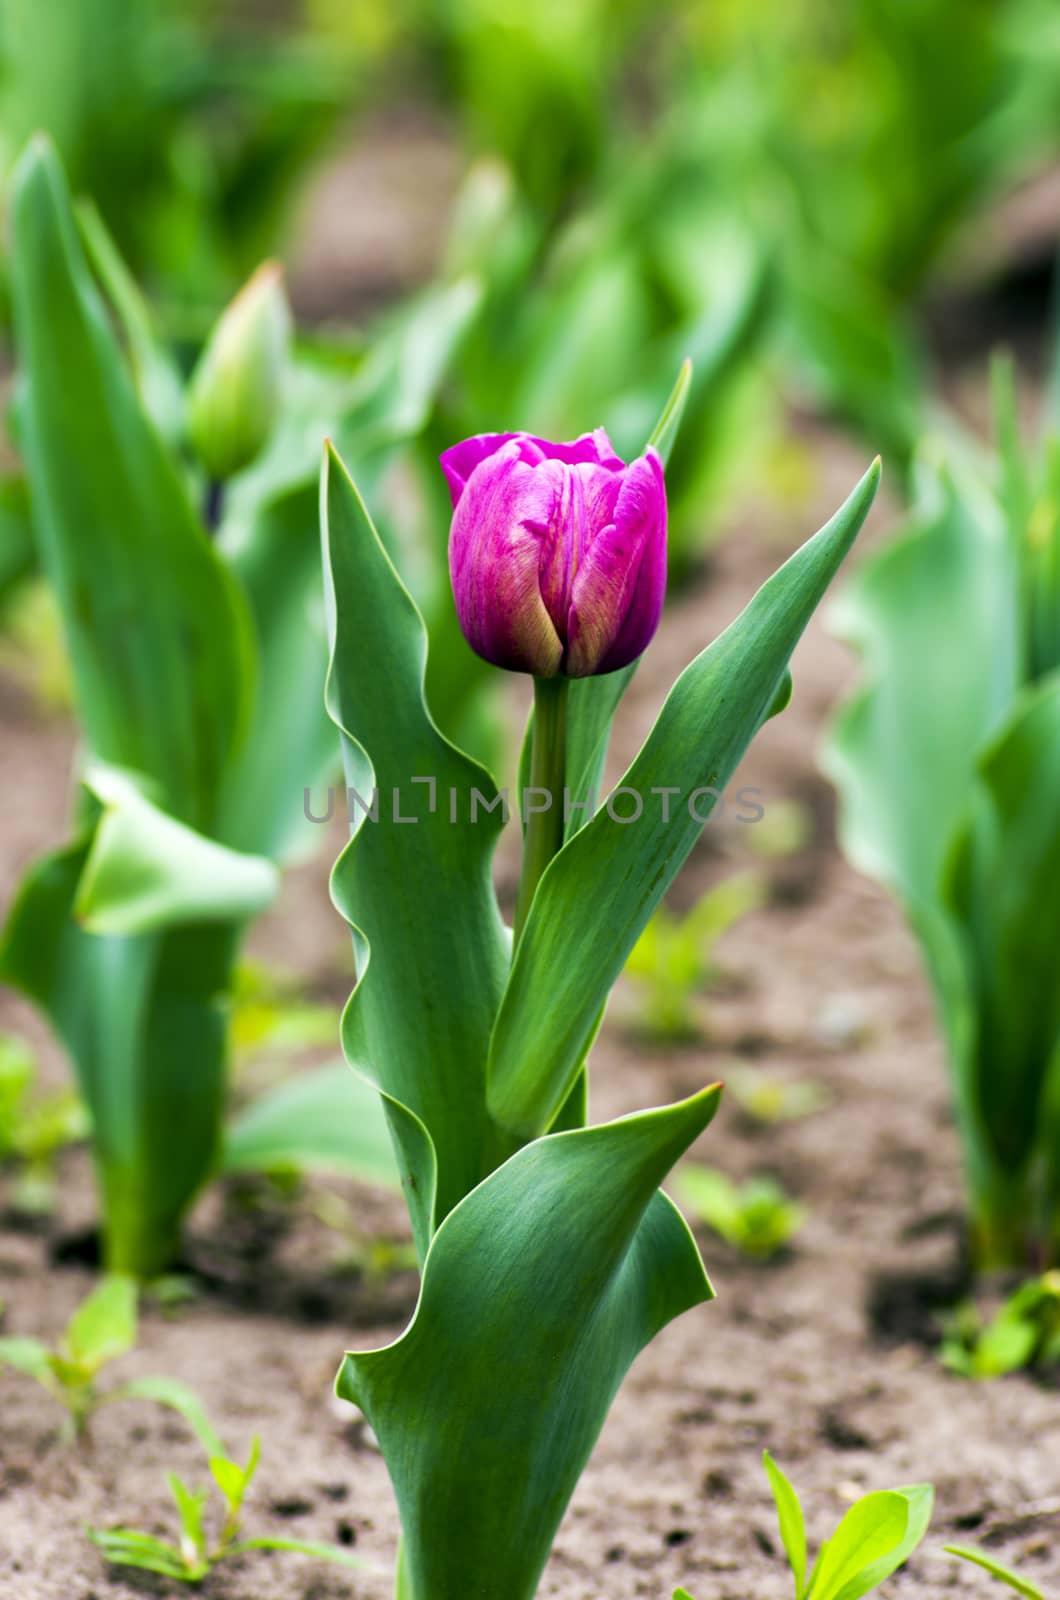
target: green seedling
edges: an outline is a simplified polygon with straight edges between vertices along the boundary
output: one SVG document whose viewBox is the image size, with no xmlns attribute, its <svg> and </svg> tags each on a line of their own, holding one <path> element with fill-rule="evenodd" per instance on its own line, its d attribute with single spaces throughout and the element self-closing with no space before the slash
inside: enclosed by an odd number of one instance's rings
<svg viewBox="0 0 1060 1600">
<path fill-rule="evenodd" d="M 370 1283 L 377 1284 L 385 1282 L 399 1272 L 416 1270 L 417 1264 L 416 1248 L 411 1241 L 369 1234 L 359 1223 L 357 1212 L 342 1196 L 329 1189 L 322 1189 L 314 1195 L 311 1202 L 313 1213 L 321 1223 L 337 1236 L 338 1250 L 332 1269 L 338 1273 L 356 1273 Z"/>
<path fill-rule="evenodd" d="M 764 1463 L 777 1510 L 780 1534 L 794 1579 L 795 1600 L 858 1600 L 879 1588 L 911 1555 L 925 1536 L 932 1512 L 935 1490 L 926 1484 L 867 1494 L 856 1502 L 843 1517 L 831 1538 L 822 1544 L 812 1570 L 807 1578 L 808 1557 L 804 1515 L 794 1486 L 766 1451 Z M 686 1589 L 677 1589 L 673 1600 L 694 1600 Z"/>
<path fill-rule="evenodd" d="M 24 1042 L 6 1034 L 0 1036 L 0 1168 L 11 1166 L 15 1171 L 9 1199 L 15 1210 L 31 1213 L 50 1210 L 53 1198 L 53 1169 L 55 1156 L 65 1147 L 85 1137 L 88 1130 L 84 1107 L 76 1095 L 69 1091 L 43 1096 L 32 1095 L 37 1063 Z"/>
<path fill-rule="evenodd" d="M 686 915 L 678 916 L 662 904 L 642 933 L 629 956 L 625 971 L 634 981 L 642 996 L 638 1030 L 650 1038 L 671 1043 L 698 1038 L 701 1031 L 695 1008 L 695 998 L 717 972 L 711 956 L 720 937 L 741 917 L 762 904 L 765 890 L 756 874 L 743 873 L 732 876 L 708 891 Z"/>
<path fill-rule="evenodd" d="M 230 1016 L 231 1045 L 237 1060 L 250 1054 L 289 1055 L 311 1047 L 333 1044 L 338 1026 L 338 1008 L 306 1000 L 292 979 L 252 962 L 242 962 L 235 971 Z"/>
<path fill-rule="evenodd" d="M 776 1180 L 769 1176 L 753 1177 L 738 1185 L 717 1169 L 689 1163 L 680 1170 L 677 1181 L 678 1194 L 696 1218 L 745 1255 L 762 1261 L 771 1259 L 787 1246 L 806 1220 L 807 1209 L 791 1199 Z"/>
<path fill-rule="evenodd" d="M 802 1079 L 790 1080 L 758 1068 L 749 1068 L 735 1064 L 724 1073 L 727 1094 L 735 1100 L 742 1114 L 754 1123 L 769 1126 L 799 1119 L 823 1108 L 831 1099 L 824 1085 L 814 1080 Z"/>
<path fill-rule="evenodd" d="M 217 1536 L 211 1539 L 205 1524 L 210 1488 L 190 1489 L 175 1472 L 167 1473 L 167 1483 L 179 1517 L 179 1538 L 174 1544 L 137 1530 L 120 1527 L 108 1530 L 88 1528 L 88 1536 L 111 1564 L 156 1573 L 186 1584 L 196 1585 L 224 1560 L 255 1551 L 270 1550 L 298 1554 L 363 1570 L 371 1564 L 343 1549 L 328 1543 L 267 1536 L 241 1537 L 243 1504 L 260 1461 L 260 1438 L 255 1433 L 245 1467 L 229 1457 L 219 1442 L 208 1460 L 212 1484 L 223 1506 Z"/>
<path fill-rule="evenodd" d="M 66 1409 L 70 1433 L 84 1439 L 92 1415 L 102 1404 L 125 1400 L 149 1400 L 179 1412 L 208 1449 L 218 1445 L 195 1394 L 175 1380 L 160 1376 L 147 1376 L 101 1391 L 96 1383 L 103 1370 L 136 1347 L 138 1323 L 136 1285 L 131 1278 L 116 1275 L 104 1279 L 77 1307 L 54 1347 L 32 1337 L 0 1337 L 0 1368 L 6 1366 L 35 1380 Z"/>
<path fill-rule="evenodd" d="M 1042 1590 L 1025 1578 L 976 1549 L 958 1545 L 948 1545 L 943 1547 L 947 1553 L 978 1566 L 1026 1600 L 1046 1600 Z"/>
<path fill-rule="evenodd" d="M 1028 1367 L 1044 1368 L 1060 1364 L 1060 1270 L 1053 1270 L 1018 1287 L 989 1321 L 984 1321 L 973 1303 L 960 1307 L 951 1319 L 941 1350 L 941 1360 L 951 1370 L 969 1378 L 987 1379 Z"/>
</svg>

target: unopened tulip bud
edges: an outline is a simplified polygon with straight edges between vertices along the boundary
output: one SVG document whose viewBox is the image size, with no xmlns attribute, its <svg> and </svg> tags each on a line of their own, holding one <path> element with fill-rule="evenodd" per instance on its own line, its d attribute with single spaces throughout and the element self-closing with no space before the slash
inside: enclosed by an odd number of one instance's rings
<svg viewBox="0 0 1060 1600">
<path fill-rule="evenodd" d="M 250 464 L 262 450 L 271 433 L 279 411 L 290 343 L 291 318 L 279 263 L 267 262 L 255 272 L 218 320 L 195 369 L 189 389 L 188 422 L 190 440 L 210 480 L 222 483 Z"/>
<path fill-rule="evenodd" d="M 666 499 L 661 460 L 653 448 L 627 466 L 615 453 L 603 429 L 568 444 L 556 444 L 524 434 L 483 435 L 466 440 L 441 455 L 454 506 L 449 551 L 451 577 L 460 624 L 473 649 L 492 664 L 544 678 L 588 676 L 612 672 L 636 660 L 653 637 L 660 618 L 666 583 Z"/>
</svg>

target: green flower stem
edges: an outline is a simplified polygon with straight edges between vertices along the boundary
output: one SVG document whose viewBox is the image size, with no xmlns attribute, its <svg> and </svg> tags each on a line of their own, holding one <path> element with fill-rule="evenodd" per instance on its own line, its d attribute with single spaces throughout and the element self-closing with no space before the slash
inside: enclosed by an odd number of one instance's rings
<svg viewBox="0 0 1060 1600">
<path fill-rule="evenodd" d="M 522 869 L 517 899 L 514 926 L 515 945 L 519 941 L 539 880 L 550 862 L 562 847 L 564 836 L 564 792 L 566 767 L 568 679 L 560 676 L 552 678 L 534 678 L 534 718 L 529 788 L 550 793 L 553 801 L 548 809 L 532 809 L 526 820 Z"/>
</svg>

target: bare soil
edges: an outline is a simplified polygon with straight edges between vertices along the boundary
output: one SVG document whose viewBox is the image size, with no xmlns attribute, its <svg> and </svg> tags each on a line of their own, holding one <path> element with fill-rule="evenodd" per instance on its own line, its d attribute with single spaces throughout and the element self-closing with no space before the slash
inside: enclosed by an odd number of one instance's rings
<svg viewBox="0 0 1060 1600">
<path fill-rule="evenodd" d="M 1052 1593 L 1060 1593 L 1060 1402 L 1056 1391 L 1023 1376 L 977 1385 L 946 1374 L 933 1351 L 938 1303 L 960 1292 L 960 1173 L 942 1054 L 916 950 L 892 902 L 843 863 L 834 846 L 831 794 L 814 767 L 822 724 L 854 667 L 817 618 L 797 653 L 793 705 L 763 731 L 735 781 L 761 787 L 766 808 L 797 799 L 812 818 L 812 838 L 796 855 L 763 867 L 735 819 L 710 825 L 679 883 L 675 903 L 686 904 L 717 878 L 751 862 L 770 876 L 770 902 L 732 929 L 719 951 L 726 978 L 704 1002 L 704 1040 L 690 1049 L 651 1050 L 629 1032 L 631 996 L 621 995 L 593 1056 L 592 1087 L 597 1119 L 668 1100 L 724 1075 L 732 1061 L 821 1083 L 830 1103 L 805 1119 L 756 1132 L 729 1103 L 694 1154 L 734 1175 L 776 1173 L 811 1214 L 786 1258 L 753 1266 L 705 1233 L 701 1239 L 719 1299 L 673 1324 L 639 1360 L 618 1399 L 558 1539 L 541 1593 L 566 1600 L 664 1598 L 681 1582 L 701 1600 L 777 1600 L 790 1592 L 760 1461 L 767 1445 L 790 1472 L 805 1498 L 812 1540 L 824 1538 L 851 1499 L 866 1489 L 930 1479 L 939 1496 L 928 1544 L 887 1591 L 906 1600 L 995 1592 L 989 1579 L 939 1553 L 947 1539 L 980 1542 Z M 384 1465 L 363 1423 L 330 1394 L 342 1350 L 398 1335 L 415 1303 L 415 1276 L 403 1271 L 378 1281 L 340 1267 L 340 1241 L 314 1217 L 313 1185 L 291 1201 L 246 1185 L 206 1195 L 190 1228 L 188 1260 L 199 1273 L 195 1298 L 171 1314 L 146 1306 L 140 1347 L 113 1374 L 167 1373 L 195 1386 L 236 1454 L 260 1431 L 265 1453 L 246 1531 L 336 1541 L 389 1568 L 398 1527 Z M 27 1380 L 0 1375 L 0 1595 L 5 1600 L 122 1600 L 173 1592 L 166 1581 L 111 1572 L 81 1532 L 86 1524 L 125 1523 L 173 1536 L 164 1472 L 205 1482 L 205 1462 L 180 1420 L 146 1404 L 103 1408 L 86 1451 L 61 1443 L 57 1408 Z M 634 752 L 676 671 L 734 614 L 778 560 L 831 511 L 864 464 L 846 442 L 808 433 L 815 482 L 805 505 L 751 504 L 727 526 L 700 581 L 671 607 L 625 704 L 616 733 L 615 767 Z M 0 684 L 0 766 L 5 804 L 0 837 L 0 880 L 8 891 L 32 855 L 62 837 L 73 734 L 8 680 Z M 85 1265 L 58 1264 L 62 1243 L 92 1221 L 92 1191 L 85 1153 L 64 1159 L 57 1214 L 35 1232 L 0 1218 L 0 1288 L 7 1332 L 53 1335 L 93 1280 Z M 327 858 L 293 874 L 280 905 L 254 934 L 255 953 L 297 971 L 311 993 L 340 997 L 352 970 L 343 926 L 327 900 Z M 202 1588 L 214 1600 L 384 1600 L 390 1582 L 287 1556 L 254 1555 L 220 1570 Z M 16 996 L 1 995 L 0 1026 L 31 1036 L 53 1081 L 64 1067 L 42 1024 Z M 343 1190 L 363 1229 L 400 1237 L 404 1216 L 393 1196 Z M 894 519 L 885 499 L 864 538 L 871 545 Z"/>
</svg>

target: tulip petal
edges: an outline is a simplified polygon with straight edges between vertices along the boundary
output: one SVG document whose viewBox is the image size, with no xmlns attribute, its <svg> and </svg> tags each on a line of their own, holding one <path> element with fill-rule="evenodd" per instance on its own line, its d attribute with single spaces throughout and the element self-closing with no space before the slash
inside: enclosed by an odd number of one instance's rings
<svg viewBox="0 0 1060 1600">
<path fill-rule="evenodd" d="M 535 469 L 538 477 L 549 482 L 552 493 L 552 503 L 548 522 L 534 527 L 542 536 L 539 569 L 539 580 L 542 597 L 560 637 L 565 640 L 575 577 L 598 533 L 612 522 L 622 482 L 621 475 L 594 463 L 563 464 L 557 461 L 547 461 Z"/>
<path fill-rule="evenodd" d="M 601 427 L 570 442 L 556 443 L 528 435 L 519 436 L 540 449 L 543 457 L 569 465 L 595 465 L 604 467 L 613 472 L 624 471 L 625 464 L 616 453 L 605 429 Z"/>
<path fill-rule="evenodd" d="M 567 652 L 563 670 L 572 677 L 615 671 L 639 657 L 652 638 L 660 620 L 666 580 L 666 499 L 661 461 L 653 450 L 628 467 L 614 508 L 614 521 L 595 536 L 574 578 L 567 628 Z"/>
<path fill-rule="evenodd" d="M 461 628 L 475 652 L 497 666 L 553 677 L 560 669 L 564 647 L 538 589 L 543 527 L 549 526 L 555 493 L 549 477 L 522 460 L 522 440 L 509 439 L 472 469 L 466 485 L 472 491 L 458 499 L 452 525 L 449 549 L 450 573 Z"/>
</svg>

